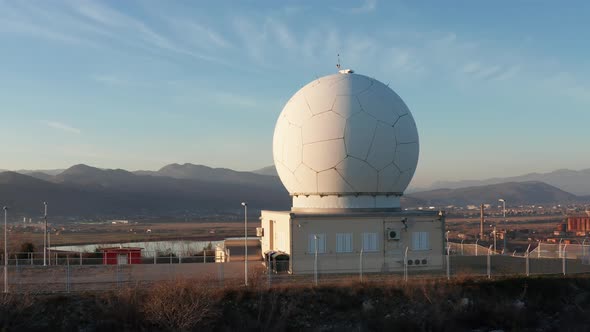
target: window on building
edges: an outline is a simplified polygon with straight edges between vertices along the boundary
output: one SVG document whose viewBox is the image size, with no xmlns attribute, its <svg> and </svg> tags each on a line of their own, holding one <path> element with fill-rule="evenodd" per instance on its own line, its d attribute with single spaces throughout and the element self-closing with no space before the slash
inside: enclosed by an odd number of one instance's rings
<svg viewBox="0 0 590 332">
<path fill-rule="evenodd" d="M 337 233 L 336 236 L 336 252 L 341 253 L 348 253 L 353 251 L 352 248 L 352 233 Z"/>
<path fill-rule="evenodd" d="M 308 248 L 308 252 L 311 253 L 315 253 L 316 251 L 316 240 L 317 242 L 317 252 L 320 253 L 325 253 L 326 249 L 326 240 L 325 242 L 326 237 L 325 234 L 309 234 Z"/>
<path fill-rule="evenodd" d="M 412 250 L 428 250 L 430 249 L 429 242 L 429 232 L 413 232 L 412 235 Z"/>
<path fill-rule="evenodd" d="M 373 252 L 378 250 L 378 240 L 377 233 L 363 233 L 363 239 L 362 243 L 363 247 L 362 247 L 364 252 Z"/>
</svg>

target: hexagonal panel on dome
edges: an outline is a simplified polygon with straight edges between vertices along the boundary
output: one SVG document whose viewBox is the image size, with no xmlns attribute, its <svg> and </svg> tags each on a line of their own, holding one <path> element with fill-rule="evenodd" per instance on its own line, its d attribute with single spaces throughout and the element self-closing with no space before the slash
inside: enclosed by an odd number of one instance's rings
<svg viewBox="0 0 590 332">
<path fill-rule="evenodd" d="M 305 98 L 309 106 L 310 110 L 314 115 L 325 112 L 331 110 L 335 100 L 335 96 L 334 92 L 329 90 L 329 86 L 322 83 L 312 89 L 305 89 Z"/>
<path fill-rule="evenodd" d="M 297 193 L 311 193 L 317 191 L 317 172 L 311 169 L 307 165 L 302 164 L 295 170 L 294 175 L 297 182 L 296 189 L 290 193 L 296 192 Z"/>
<path fill-rule="evenodd" d="M 403 192 L 407 188 L 411 181 L 414 174 L 414 169 L 413 169 L 402 172 L 401 175 L 400 173 L 398 180 L 393 187 L 393 191 L 396 192 Z"/>
<path fill-rule="evenodd" d="M 418 135 L 416 126 L 414 120 L 410 114 L 406 114 L 401 116 L 395 125 L 396 138 L 398 143 L 413 143 L 418 142 Z"/>
<path fill-rule="evenodd" d="M 368 164 L 379 170 L 383 168 L 392 162 L 393 162 L 396 151 L 396 144 L 395 129 L 389 125 L 382 122 L 378 122 L 374 137 L 371 146 L 370 151 L 366 160 Z"/>
<path fill-rule="evenodd" d="M 366 159 L 370 150 L 371 145 L 377 126 L 377 120 L 363 111 L 350 117 L 347 121 L 344 136 L 347 154 L 360 159 Z"/>
<path fill-rule="evenodd" d="M 350 192 L 354 192 L 354 190 L 349 184 L 345 182 L 341 175 L 338 173 L 336 169 L 331 169 L 317 173 L 318 189 L 318 193 L 331 193 Z"/>
<path fill-rule="evenodd" d="M 348 75 L 344 74 L 346 79 L 336 81 L 330 84 L 333 90 L 336 95 L 356 95 L 363 92 L 367 90 L 374 84 L 374 80 L 362 75 Z"/>
<path fill-rule="evenodd" d="M 410 112 L 407 106 L 403 100 L 394 91 L 395 98 L 393 99 L 392 104 L 395 111 L 398 115 L 399 116 L 406 115 L 404 114 L 409 114 Z"/>
<path fill-rule="evenodd" d="M 379 175 L 378 183 L 379 181 L 378 190 L 380 192 L 403 192 L 394 190 L 395 186 L 399 179 L 401 173 L 399 169 L 394 165 L 396 164 L 391 163 L 380 171 L 379 170 L 378 177 Z"/>
<path fill-rule="evenodd" d="M 306 100 L 302 94 L 298 93 L 299 94 L 295 95 L 285 107 L 283 111 L 288 121 L 292 124 L 301 127 L 306 120 L 312 117 L 312 113 Z"/>
<path fill-rule="evenodd" d="M 335 139 L 337 140 L 332 140 L 317 142 L 303 145 L 303 163 L 312 169 L 318 172 L 326 170 L 334 167 L 346 157 L 346 153 L 343 139 Z"/>
<path fill-rule="evenodd" d="M 402 172 L 408 170 L 415 169 L 418 160 L 419 154 L 419 148 L 418 143 L 411 143 L 407 144 L 398 144 L 397 147 L 394 162 L 396 165 Z"/>
<path fill-rule="evenodd" d="M 284 138 L 283 157 L 283 163 L 289 170 L 294 171 L 301 164 L 302 158 L 302 147 L 301 128 L 290 124 L 289 125 Z"/>
<path fill-rule="evenodd" d="M 320 114 L 318 114 L 305 121 L 302 128 L 302 138 L 303 144 L 343 138 L 346 120 L 339 115 L 331 111 Z"/>
<path fill-rule="evenodd" d="M 275 160 L 275 166 L 278 174 L 281 180 L 281 181 L 287 190 L 290 193 L 297 189 L 298 185 L 298 184 L 295 177 L 293 173 L 289 170 L 279 161 Z"/>
<path fill-rule="evenodd" d="M 370 166 L 364 161 L 352 157 L 348 157 L 335 167 L 342 177 L 354 190 L 354 192 L 377 192 L 378 186 L 378 174 L 376 170 Z"/>
<path fill-rule="evenodd" d="M 375 82 L 370 89 L 357 95 L 362 108 L 366 112 L 373 116 L 377 119 L 393 126 L 399 115 L 394 111 L 392 107 L 384 102 L 387 95 L 393 93 L 390 89 L 381 83 Z"/>
<path fill-rule="evenodd" d="M 284 114 L 280 114 L 279 119 L 278 118 L 273 137 L 273 159 L 283 162 L 283 156 L 284 138 L 288 128 L 288 122 Z"/>
<path fill-rule="evenodd" d="M 339 114 L 344 118 L 347 119 L 351 116 L 362 111 L 361 105 L 356 96 L 336 96 L 336 98 L 333 106 L 332 111 Z"/>
</svg>

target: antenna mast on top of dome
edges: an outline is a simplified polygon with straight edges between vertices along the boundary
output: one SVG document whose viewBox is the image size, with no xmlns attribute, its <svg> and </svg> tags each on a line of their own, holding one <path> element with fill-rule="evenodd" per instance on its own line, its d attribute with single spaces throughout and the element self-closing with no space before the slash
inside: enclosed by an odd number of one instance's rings
<svg viewBox="0 0 590 332">
<path fill-rule="evenodd" d="M 337 54 L 337 62 L 336 66 L 338 69 L 339 70 L 341 69 L 340 58 L 339 54 Z"/>
</svg>

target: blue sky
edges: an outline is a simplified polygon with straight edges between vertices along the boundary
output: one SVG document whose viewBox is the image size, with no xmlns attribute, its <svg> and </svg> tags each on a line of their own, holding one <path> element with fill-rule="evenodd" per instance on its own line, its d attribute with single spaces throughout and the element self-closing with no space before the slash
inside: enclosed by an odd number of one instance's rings
<svg viewBox="0 0 590 332">
<path fill-rule="evenodd" d="M 272 133 L 277 116 L 290 96 L 312 79 L 335 72 L 336 54 L 340 53 L 343 65 L 389 84 L 409 106 L 417 122 L 421 141 L 420 161 L 413 185 L 420 187 L 437 180 L 487 178 L 567 168 L 576 169 L 590 168 L 590 56 L 590 3 L 545 1 L 404 1 L 263 1 L 12 1 L 0 0 L 0 139 L 2 150 L 0 169 L 64 168 L 79 162 L 105 168 L 156 169 L 173 162 L 188 162 L 247 171 L 272 164 Z"/>
</svg>

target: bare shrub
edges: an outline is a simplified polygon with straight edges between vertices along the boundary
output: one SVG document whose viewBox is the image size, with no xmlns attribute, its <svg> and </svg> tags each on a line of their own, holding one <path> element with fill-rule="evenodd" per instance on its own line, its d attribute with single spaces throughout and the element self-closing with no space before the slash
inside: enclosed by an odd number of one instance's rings
<svg viewBox="0 0 590 332">
<path fill-rule="evenodd" d="M 143 306 L 143 310 L 147 320 L 161 328 L 168 330 L 183 331 L 190 330 L 207 318 L 212 318 L 215 314 L 213 307 L 215 303 L 215 293 L 209 285 L 209 282 L 201 280 L 197 281 L 184 279 L 168 282 L 162 282 L 154 285 L 152 289 L 148 291 Z"/>
</svg>

